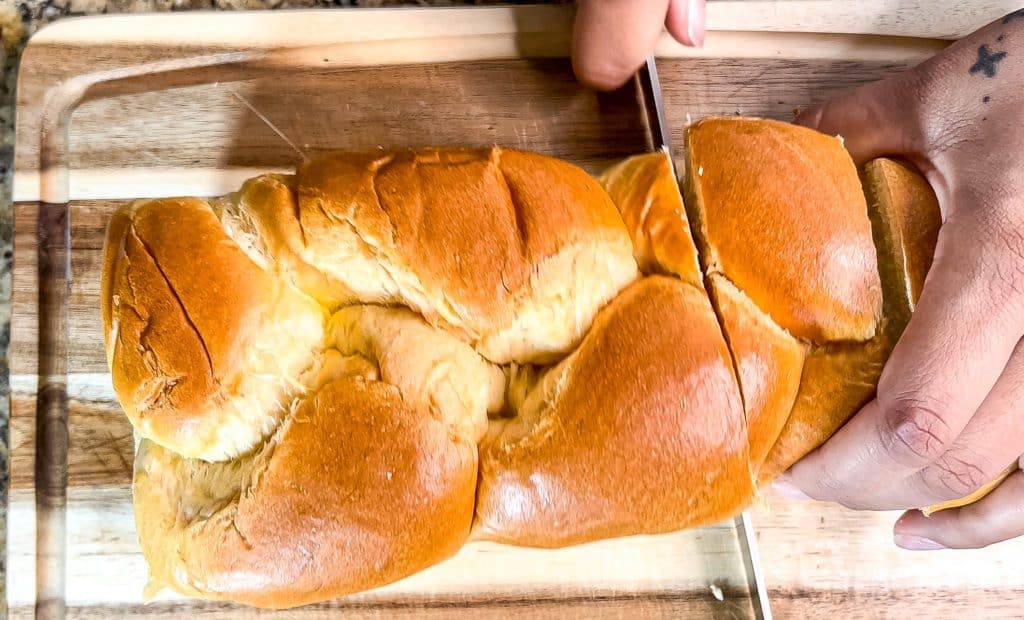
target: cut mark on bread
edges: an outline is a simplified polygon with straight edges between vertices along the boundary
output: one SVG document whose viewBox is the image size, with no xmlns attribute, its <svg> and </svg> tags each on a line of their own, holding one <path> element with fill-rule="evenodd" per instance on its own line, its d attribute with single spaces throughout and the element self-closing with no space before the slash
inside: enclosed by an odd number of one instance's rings
<svg viewBox="0 0 1024 620">
<path fill-rule="evenodd" d="M 736 355 L 724 322 L 721 309 L 709 279 L 714 273 L 728 281 L 730 285 L 739 290 L 720 269 L 713 247 L 707 242 L 706 223 L 703 217 L 704 209 L 700 193 L 697 187 L 698 177 L 703 176 L 703 169 L 698 176 L 694 174 L 689 138 L 690 134 L 688 128 L 684 131 L 683 152 L 684 165 L 682 175 L 680 197 L 690 223 L 691 235 L 703 273 L 701 283 L 714 311 L 719 327 L 728 350 L 739 389 L 744 411 L 749 416 L 746 391 L 744 388 Z M 687 126 L 692 125 L 688 116 Z"/>
<path fill-rule="evenodd" d="M 760 482 L 766 482 L 824 442 L 875 395 L 877 384 L 889 355 L 909 321 L 915 300 L 909 277 L 910 263 L 921 258 L 906 253 L 917 251 L 932 254 L 934 247 L 908 248 L 904 243 L 900 222 L 894 211 L 895 190 L 890 181 L 905 189 L 914 184 L 912 171 L 882 158 L 868 163 L 859 173 L 867 206 L 882 293 L 882 314 L 874 337 L 863 343 L 835 342 L 813 347 L 808 353 L 801 378 L 801 386 L 789 420 L 766 461 Z M 924 183 L 917 195 L 910 196 L 905 208 L 926 210 L 935 207 L 930 189 Z M 891 175 L 907 175 L 897 179 Z M 930 216 L 922 213 L 923 220 Z M 918 245 L 927 246 L 929 241 Z"/>
<path fill-rule="evenodd" d="M 882 290 L 882 315 L 874 337 L 865 343 L 850 343 L 838 342 L 812 348 L 806 358 L 800 388 L 790 419 L 768 457 L 762 483 L 786 469 L 794 462 L 828 439 L 834 432 L 874 396 L 876 385 L 892 349 L 912 315 L 914 301 L 908 274 L 910 258 L 906 253 L 899 222 L 893 211 L 893 189 L 886 174 L 886 167 L 892 165 L 888 160 L 873 160 L 861 172 L 861 181 L 866 200 Z M 926 196 L 916 196 L 914 204 L 905 205 L 909 208 L 931 208 Z M 908 170 L 891 168 L 893 174 L 901 170 L 909 175 Z M 930 253 L 934 249 L 918 248 Z"/>
<path fill-rule="evenodd" d="M 741 407 L 744 414 L 740 422 L 743 426 L 744 442 L 749 442 L 748 415 L 748 400 L 745 392 L 737 356 L 709 278 L 702 270 L 710 265 L 714 271 L 714 261 L 709 259 L 709 246 L 704 242 L 702 211 L 691 207 L 698 198 L 689 199 L 676 176 L 675 167 L 668 153 L 664 153 L 656 162 L 662 167 L 651 177 L 652 167 L 648 164 L 650 156 L 636 156 L 619 163 L 604 173 L 601 178 L 603 186 L 618 194 L 619 208 L 631 231 L 637 259 L 645 272 L 669 275 L 686 283 L 707 299 L 726 350 L 733 379 L 737 387 Z M 667 205 L 660 205 L 658 220 L 653 222 L 650 218 L 658 182 L 665 180 L 665 174 L 671 179 L 671 191 L 665 192 L 663 187 L 658 199 L 674 202 L 670 210 L 678 213 L 678 218 L 667 218 Z M 679 263 L 679 246 L 685 244 L 691 249 L 693 265 Z M 646 189 L 641 208 L 637 212 L 634 186 L 644 182 Z M 686 179 L 693 178 L 688 152 L 685 147 Z M 752 482 L 756 476 L 748 458 L 747 471 Z M 621 193 L 622 185 L 632 189 Z"/>
</svg>

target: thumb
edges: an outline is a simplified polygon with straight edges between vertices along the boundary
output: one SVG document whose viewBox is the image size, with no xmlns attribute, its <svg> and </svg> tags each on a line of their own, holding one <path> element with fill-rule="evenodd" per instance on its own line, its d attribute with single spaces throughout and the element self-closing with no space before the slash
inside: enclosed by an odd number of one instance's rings
<svg viewBox="0 0 1024 620">
<path fill-rule="evenodd" d="M 881 156 L 903 156 L 914 160 L 919 151 L 916 133 L 918 108 L 912 95 L 906 95 L 914 92 L 908 83 L 911 79 L 906 73 L 885 80 L 873 82 L 808 109 L 798 115 L 795 122 L 828 134 L 841 136 L 847 148 L 857 165 Z"/>
</svg>

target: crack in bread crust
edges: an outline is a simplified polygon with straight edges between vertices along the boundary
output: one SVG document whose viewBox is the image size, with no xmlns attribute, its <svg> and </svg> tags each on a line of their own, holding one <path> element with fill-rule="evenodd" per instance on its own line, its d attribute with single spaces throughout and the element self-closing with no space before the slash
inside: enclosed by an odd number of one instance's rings
<svg viewBox="0 0 1024 620">
<path fill-rule="evenodd" d="M 186 306 L 165 272 L 146 243 L 132 230 L 130 233 L 133 240 L 137 242 L 151 259 L 156 270 L 162 278 L 167 290 L 176 302 L 181 311 L 184 321 L 193 332 L 199 341 L 201 345 L 202 352 L 206 360 L 209 372 L 215 383 L 219 383 L 218 375 L 214 368 L 212 358 L 204 337 L 192 319 Z"/>
</svg>

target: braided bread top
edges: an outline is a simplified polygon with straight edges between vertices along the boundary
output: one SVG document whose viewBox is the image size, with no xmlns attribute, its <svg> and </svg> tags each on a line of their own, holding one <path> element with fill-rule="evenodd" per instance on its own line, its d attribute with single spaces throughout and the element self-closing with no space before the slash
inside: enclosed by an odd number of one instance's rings
<svg viewBox="0 0 1024 620">
<path fill-rule="evenodd" d="M 301 605 L 389 583 L 451 556 L 471 537 L 551 548 L 607 537 L 670 531 L 732 517 L 751 503 L 757 486 L 824 441 L 866 398 L 913 304 L 909 277 L 931 251 L 903 243 L 900 212 L 928 213 L 930 195 L 872 198 L 872 222 L 856 170 L 839 140 L 778 122 L 712 118 L 689 129 L 685 204 L 665 153 L 628 158 L 597 180 L 571 164 L 541 155 L 505 149 L 446 148 L 326 154 L 301 165 L 295 175 L 263 175 L 229 196 L 138 201 L 118 212 L 109 225 L 103 279 L 103 316 L 113 384 L 126 414 L 142 437 L 136 461 L 134 495 L 139 537 L 154 583 L 189 595 L 270 607 Z M 895 187 L 910 186 L 913 172 L 887 167 Z"/>
</svg>

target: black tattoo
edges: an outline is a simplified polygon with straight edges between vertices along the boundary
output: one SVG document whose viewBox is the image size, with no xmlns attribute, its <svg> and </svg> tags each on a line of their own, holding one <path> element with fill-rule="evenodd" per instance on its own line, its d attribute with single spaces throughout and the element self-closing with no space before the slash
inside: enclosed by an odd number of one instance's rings
<svg viewBox="0 0 1024 620">
<path fill-rule="evenodd" d="M 991 97 L 988 95 L 987 95 L 983 97 L 982 101 L 987 104 L 988 103 L 991 101 Z"/>
<path fill-rule="evenodd" d="M 978 60 L 970 67 L 969 72 L 971 74 L 983 73 L 986 77 L 995 77 L 998 63 L 1007 56 L 1007 52 L 1003 51 L 993 53 L 989 49 L 987 45 L 981 45 L 978 49 Z"/>
<path fill-rule="evenodd" d="M 1002 21 L 1002 24 L 1007 24 L 1016 19 L 1024 19 L 1024 8 L 1015 11 L 1005 16 Z"/>
</svg>

